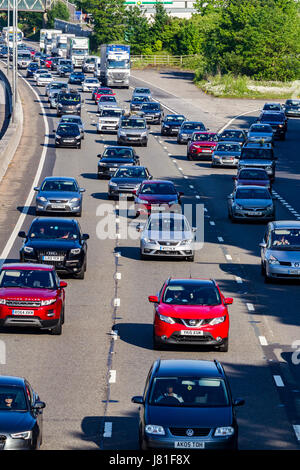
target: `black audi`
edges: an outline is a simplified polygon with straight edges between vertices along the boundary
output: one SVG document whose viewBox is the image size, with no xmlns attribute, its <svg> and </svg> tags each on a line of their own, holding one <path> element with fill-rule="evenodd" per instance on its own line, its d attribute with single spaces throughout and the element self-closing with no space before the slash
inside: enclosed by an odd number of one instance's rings
<svg viewBox="0 0 300 470">
<path fill-rule="evenodd" d="M 20 252 L 20 260 L 23 262 L 49 264 L 55 266 L 56 271 L 74 275 L 75 278 L 83 279 L 84 277 L 87 265 L 87 241 L 90 235 L 82 233 L 79 223 L 74 219 L 51 218 L 45 217 L 39 217 L 34 219 L 27 234 L 23 231 L 19 232 L 19 237 L 23 238 L 24 242 Z"/>
<path fill-rule="evenodd" d="M 44 402 L 40 401 L 39 397 L 25 378 L 8 376 L 0 376 L 0 450 L 31 450 L 38 449 L 42 442 L 43 410 L 46 406 Z"/>
<path fill-rule="evenodd" d="M 192 360 L 159 360 L 154 362 L 147 377 L 143 396 L 136 396 L 132 398 L 132 402 L 140 405 L 139 412 L 139 440 L 140 448 L 144 450 L 154 448 L 185 450 L 194 449 L 238 449 L 238 426 L 235 411 L 236 407 L 244 404 L 244 400 L 239 399 L 233 400 L 230 389 L 229 383 L 222 365 L 218 361 Z"/>
<path fill-rule="evenodd" d="M 186 119 L 184 115 L 172 114 L 170 115 L 166 115 L 162 121 L 161 130 L 161 135 L 166 135 L 170 136 L 173 135 L 177 135 L 182 124 Z"/>
<path fill-rule="evenodd" d="M 123 146 L 107 146 L 102 155 L 98 153 L 97 158 L 99 158 L 97 169 L 97 178 L 100 179 L 104 177 L 111 177 L 116 171 L 120 166 L 127 165 L 132 166 L 139 165 L 139 158 L 136 154 L 135 150 L 131 147 Z"/>
</svg>

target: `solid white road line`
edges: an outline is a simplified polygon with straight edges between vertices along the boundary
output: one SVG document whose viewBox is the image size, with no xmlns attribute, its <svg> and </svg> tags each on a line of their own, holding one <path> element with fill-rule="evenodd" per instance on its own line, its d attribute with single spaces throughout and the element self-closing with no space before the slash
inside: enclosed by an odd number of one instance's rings
<svg viewBox="0 0 300 470">
<path fill-rule="evenodd" d="M 110 438 L 111 438 L 112 434 L 112 422 L 105 422 L 104 431 L 103 437 Z"/>
<path fill-rule="evenodd" d="M 268 344 L 267 340 L 266 340 L 265 336 L 259 336 L 259 340 L 261 345 L 263 346 L 267 346 Z"/>
<path fill-rule="evenodd" d="M 255 309 L 253 304 L 251 303 L 246 303 L 246 305 L 248 309 L 248 311 L 254 311 Z"/>
<path fill-rule="evenodd" d="M 110 371 L 109 383 L 116 383 L 116 370 L 110 370 L 109 373 Z"/>
<path fill-rule="evenodd" d="M 296 435 L 297 440 L 300 441 L 300 425 L 293 425 L 294 431 Z"/>
<path fill-rule="evenodd" d="M 36 97 L 40 105 L 42 113 L 45 129 L 45 134 L 43 147 L 38 167 L 36 172 L 35 177 L 30 190 L 27 198 L 25 202 L 23 211 L 20 215 L 16 224 L 0 256 L 0 269 L 2 265 L 3 265 L 9 254 L 20 230 L 28 213 L 32 200 L 35 194 L 34 187 L 38 186 L 38 184 L 43 168 L 47 152 L 49 140 L 49 127 L 44 107 L 38 94 L 26 80 L 22 77 L 24 81 L 29 87 Z"/>
<path fill-rule="evenodd" d="M 226 253 L 225 258 L 228 260 L 232 260 L 232 259 L 231 255 L 227 254 Z"/>
<path fill-rule="evenodd" d="M 120 298 L 114 298 L 114 302 L 113 303 L 114 307 L 120 307 Z"/>
</svg>

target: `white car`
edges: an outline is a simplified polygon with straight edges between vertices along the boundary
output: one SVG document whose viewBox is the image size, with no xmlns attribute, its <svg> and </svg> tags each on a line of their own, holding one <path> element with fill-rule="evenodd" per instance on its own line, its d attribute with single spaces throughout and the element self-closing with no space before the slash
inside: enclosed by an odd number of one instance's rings
<svg viewBox="0 0 300 470">
<path fill-rule="evenodd" d="M 122 108 L 116 107 L 112 107 L 108 106 L 101 109 L 97 124 L 97 133 L 106 132 L 112 132 L 117 131 L 119 124 L 120 118 L 124 115 L 124 111 Z"/>
<path fill-rule="evenodd" d="M 38 86 L 45 86 L 53 81 L 53 77 L 52 77 L 51 73 L 42 73 L 37 77 L 36 84 Z"/>
<path fill-rule="evenodd" d="M 98 113 L 101 113 L 101 110 L 108 107 L 119 108 L 119 106 L 116 99 L 114 95 L 102 95 L 98 101 L 98 105 L 97 103 L 98 109 Z"/>
<path fill-rule="evenodd" d="M 46 68 L 40 68 L 36 70 L 33 74 L 33 78 L 36 82 L 40 74 L 45 73 L 49 73 L 49 70 Z"/>
<path fill-rule="evenodd" d="M 100 86 L 100 83 L 98 79 L 97 78 L 89 77 L 87 79 L 86 77 L 82 83 L 82 91 L 85 92 L 91 92 L 96 88 Z"/>
</svg>

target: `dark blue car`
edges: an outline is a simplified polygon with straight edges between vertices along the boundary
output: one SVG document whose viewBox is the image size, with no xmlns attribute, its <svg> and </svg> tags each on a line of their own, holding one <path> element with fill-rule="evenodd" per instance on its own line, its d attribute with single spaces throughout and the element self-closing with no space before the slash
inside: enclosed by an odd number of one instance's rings
<svg viewBox="0 0 300 470">
<path fill-rule="evenodd" d="M 132 398 L 132 402 L 140 405 L 139 428 L 139 440 L 140 448 L 144 450 L 152 448 L 188 450 L 193 449 L 238 449 L 238 426 L 235 413 L 235 407 L 245 404 L 243 399 L 232 400 L 229 383 L 222 365 L 217 361 L 191 360 L 158 360 L 152 365 L 147 378 L 143 396 L 136 396 Z"/>
<path fill-rule="evenodd" d="M 84 73 L 80 72 L 72 72 L 69 77 L 69 84 L 79 84 L 79 85 L 84 81 L 85 77 Z"/>
</svg>

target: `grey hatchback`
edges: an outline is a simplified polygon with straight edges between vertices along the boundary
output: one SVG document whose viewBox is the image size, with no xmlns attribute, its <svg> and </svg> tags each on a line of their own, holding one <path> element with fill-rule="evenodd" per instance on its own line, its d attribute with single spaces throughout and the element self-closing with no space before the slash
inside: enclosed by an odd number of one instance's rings
<svg viewBox="0 0 300 470">
<path fill-rule="evenodd" d="M 6 376 L 0 376 L 0 450 L 31 450 L 38 449 L 42 442 L 42 410 L 46 406 L 44 402 L 40 401 L 39 397 L 25 378 Z"/>
<path fill-rule="evenodd" d="M 40 187 L 35 187 L 34 190 L 37 191 L 36 202 L 36 215 L 41 215 L 42 213 L 59 212 L 76 214 L 77 216 L 81 216 L 82 210 L 82 194 L 86 189 L 80 188 L 75 178 L 69 177 L 46 177 L 42 182 Z"/>
<path fill-rule="evenodd" d="M 237 186 L 234 190 L 232 194 L 228 196 L 228 216 L 233 221 L 242 220 L 249 221 L 258 220 L 269 221 L 275 219 L 275 205 L 269 189 L 265 187 L 251 185 L 245 186 Z"/>
</svg>

